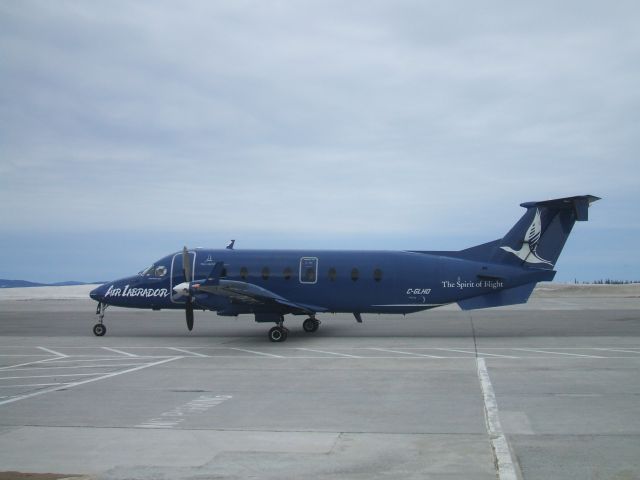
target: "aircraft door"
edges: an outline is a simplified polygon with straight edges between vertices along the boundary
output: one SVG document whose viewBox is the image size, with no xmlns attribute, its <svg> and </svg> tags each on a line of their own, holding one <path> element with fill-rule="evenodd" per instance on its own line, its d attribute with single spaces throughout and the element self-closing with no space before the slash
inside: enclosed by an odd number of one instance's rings
<svg viewBox="0 0 640 480">
<path fill-rule="evenodd" d="M 317 283 L 318 257 L 302 257 L 300 260 L 299 275 L 299 279 L 300 283 L 307 284 L 313 284 Z"/>
<path fill-rule="evenodd" d="M 173 288 L 181 283 L 185 282 L 183 263 L 183 253 L 176 253 L 172 259 L 170 273 L 170 296 L 172 303 L 183 304 L 186 302 L 186 297 L 174 294 Z M 196 261 L 196 252 L 190 250 L 188 253 L 191 266 L 192 277 L 195 273 Z M 194 277 L 189 280 L 193 281 Z"/>
</svg>

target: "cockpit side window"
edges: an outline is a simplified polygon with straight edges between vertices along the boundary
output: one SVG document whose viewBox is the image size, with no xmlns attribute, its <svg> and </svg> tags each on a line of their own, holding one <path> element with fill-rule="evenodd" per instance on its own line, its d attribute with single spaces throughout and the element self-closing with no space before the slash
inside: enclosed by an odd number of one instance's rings
<svg viewBox="0 0 640 480">
<path fill-rule="evenodd" d="M 151 265 L 150 267 L 144 269 L 140 272 L 138 273 L 142 276 L 149 276 L 153 273 L 155 269 L 155 265 Z"/>
<path fill-rule="evenodd" d="M 162 265 L 156 265 L 154 264 L 140 272 L 140 275 L 145 277 L 160 278 L 167 274 L 167 268 Z"/>
</svg>

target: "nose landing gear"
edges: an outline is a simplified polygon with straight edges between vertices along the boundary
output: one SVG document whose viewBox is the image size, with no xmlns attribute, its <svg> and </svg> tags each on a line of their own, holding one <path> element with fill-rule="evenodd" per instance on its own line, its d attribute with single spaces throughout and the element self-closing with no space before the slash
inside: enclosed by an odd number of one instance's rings
<svg viewBox="0 0 640 480">
<path fill-rule="evenodd" d="M 106 327 L 103 323 L 106 307 L 107 309 L 108 305 L 101 302 L 99 302 L 96 311 L 96 315 L 99 315 L 98 323 L 94 325 L 93 330 L 94 335 L 101 337 L 106 334 Z"/>
</svg>

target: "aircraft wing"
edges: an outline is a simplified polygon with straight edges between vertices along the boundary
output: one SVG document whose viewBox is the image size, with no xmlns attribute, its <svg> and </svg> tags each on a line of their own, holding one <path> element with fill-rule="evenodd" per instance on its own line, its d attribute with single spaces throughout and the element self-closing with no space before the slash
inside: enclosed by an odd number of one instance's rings
<svg viewBox="0 0 640 480">
<path fill-rule="evenodd" d="M 204 282 L 204 284 L 197 284 L 193 285 L 194 290 L 199 293 L 207 293 L 229 298 L 237 303 L 253 305 L 269 305 L 278 306 L 293 313 L 311 314 L 328 310 L 326 308 L 312 305 L 308 305 L 295 302 L 289 300 L 257 285 L 240 281 L 219 279 L 214 283 Z"/>
</svg>

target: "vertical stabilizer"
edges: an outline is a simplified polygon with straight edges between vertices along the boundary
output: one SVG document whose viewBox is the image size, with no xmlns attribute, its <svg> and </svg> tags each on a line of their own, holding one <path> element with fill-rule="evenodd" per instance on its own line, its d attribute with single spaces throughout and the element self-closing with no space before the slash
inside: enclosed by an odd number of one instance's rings
<svg viewBox="0 0 640 480">
<path fill-rule="evenodd" d="M 584 195 L 537 202 L 528 202 L 520 205 L 528 210 L 522 217 L 502 239 L 493 253 L 491 261 L 499 263 L 525 266 L 543 269 L 553 269 L 575 222 L 588 220 L 588 206 L 600 198 L 590 195 Z"/>
</svg>

